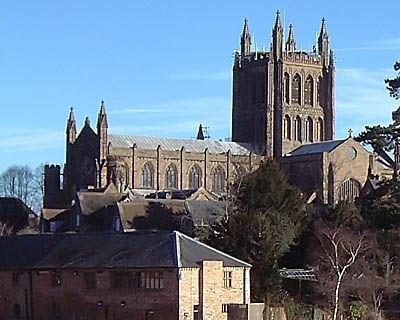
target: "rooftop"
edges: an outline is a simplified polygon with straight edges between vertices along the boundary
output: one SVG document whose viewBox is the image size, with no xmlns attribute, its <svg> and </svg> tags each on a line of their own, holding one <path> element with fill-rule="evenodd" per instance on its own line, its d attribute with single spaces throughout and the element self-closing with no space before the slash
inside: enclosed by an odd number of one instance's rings
<svg viewBox="0 0 400 320">
<path fill-rule="evenodd" d="M 216 154 L 226 153 L 230 150 L 233 155 L 248 155 L 251 149 L 249 144 L 243 143 L 220 141 L 185 139 L 141 136 L 119 135 L 115 135 L 109 134 L 108 138 L 113 147 L 126 148 L 131 148 L 134 144 L 141 149 L 145 149 L 156 150 L 160 146 L 162 150 L 173 151 L 180 151 L 183 146 L 187 152 L 203 153 L 207 148 L 209 153 Z"/>
<path fill-rule="evenodd" d="M 141 231 L 142 232 L 120 233 L 54 234 L 14 236 L 10 237 L 0 237 L 0 270 L 58 269 L 109 268 L 161 268 L 200 267 L 201 261 L 210 260 L 223 261 L 224 266 L 237 267 L 250 267 L 251 265 L 208 246 L 179 232 Z"/>
<path fill-rule="evenodd" d="M 344 139 L 342 140 L 334 140 L 315 143 L 313 143 L 302 145 L 296 149 L 292 151 L 289 155 L 293 156 L 302 155 L 314 154 L 319 153 L 330 152 L 345 141 L 348 139 Z"/>
</svg>

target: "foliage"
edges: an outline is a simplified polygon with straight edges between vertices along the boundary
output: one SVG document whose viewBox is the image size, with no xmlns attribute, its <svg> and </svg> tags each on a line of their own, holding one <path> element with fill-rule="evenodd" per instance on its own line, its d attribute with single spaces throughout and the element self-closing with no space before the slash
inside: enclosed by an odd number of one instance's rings
<svg viewBox="0 0 400 320">
<path fill-rule="evenodd" d="M 398 76 L 392 79 L 386 79 L 385 82 L 388 85 L 387 88 L 388 89 L 391 96 L 397 99 L 399 99 L 400 97 L 400 60 L 394 63 L 394 70 L 398 72 Z"/>
<path fill-rule="evenodd" d="M 350 303 L 349 310 L 346 318 L 349 320 L 359 320 L 363 319 L 364 315 L 366 314 L 367 308 L 367 307 L 363 302 L 359 301 L 354 301 Z"/>
<path fill-rule="evenodd" d="M 15 197 L 20 199 L 29 207 L 38 214 L 42 206 L 43 190 L 43 165 L 40 165 L 33 170 L 27 166 L 12 166 L 8 168 L 0 174 L 0 196 L 5 197 Z"/>
<path fill-rule="evenodd" d="M 231 196 L 234 199 L 230 215 L 225 217 L 220 223 L 212 227 L 212 231 L 206 241 L 211 245 L 252 264 L 252 293 L 254 299 L 263 300 L 270 296 L 278 298 L 281 290 L 281 280 L 277 272 L 279 268 L 278 263 L 280 258 L 292 248 L 295 244 L 310 220 L 310 215 L 306 205 L 306 200 L 300 191 L 289 184 L 276 163 L 270 160 L 261 164 L 257 170 L 246 175 L 240 182 L 240 187 L 231 188 L 238 191 Z"/>
<path fill-rule="evenodd" d="M 287 318 L 287 320 L 309 320 L 313 319 L 312 314 L 312 307 L 309 306 L 304 304 L 298 303 L 292 301 L 288 301 L 286 302 L 285 303 L 285 310 Z"/>
<path fill-rule="evenodd" d="M 333 310 L 333 320 L 338 318 L 339 307 L 342 303 L 343 289 L 344 285 L 351 279 L 355 277 L 359 274 L 357 267 L 360 259 L 367 251 L 370 247 L 370 235 L 367 231 L 358 229 L 351 228 L 335 221 L 320 219 L 314 222 L 314 233 L 316 241 L 316 245 L 313 249 L 314 255 L 314 260 L 313 265 L 319 281 L 319 289 L 322 294 L 326 296 Z"/>
</svg>

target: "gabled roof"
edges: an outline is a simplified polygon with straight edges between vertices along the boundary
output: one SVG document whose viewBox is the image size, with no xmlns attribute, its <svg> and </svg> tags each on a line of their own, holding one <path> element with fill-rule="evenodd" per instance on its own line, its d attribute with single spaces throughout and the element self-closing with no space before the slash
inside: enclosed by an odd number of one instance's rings
<svg viewBox="0 0 400 320">
<path fill-rule="evenodd" d="M 135 143 L 138 148 L 143 149 L 156 150 L 159 145 L 162 150 L 175 151 L 179 151 L 183 146 L 187 152 L 203 153 L 207 148 L 209 153 L 216 154 L 225 153 L 230 150 L 233 155 L 249 155 L 250 145 L 243 143 L 219 141 L 204 140 L 184 139 L 157 137 L 140 136 L 120 135 L 113 135 L 108 135 L 108 140 L 113 147 L 126 148 L 131 148 Z"/>
<path fill-rule="evenodd" d="M 239 267 L 248 267 L 252 266 L 244 262 L 199 242 L 179 232 L 159 232 L 151 231 L 147 232 L 117 233 L 56 234 L 30 235 L 7 237 L 0 237 L 0 270 L 57 269 L 104 268 L 159 268 L 198 267 L 204 260 L 214 260 L 223 261 L 224 266 Z"/>
<path fill-rule="evenodd" d="M 296 149 L 292 151 L 289 155 L 293 156 L 302 155 L 315 154 L 319 153 L 330 152 L 348 139 L 343 139 L 345 140 L 334 140 L 315 143 L 313 143 L 302 145 Z"/>
</svg>

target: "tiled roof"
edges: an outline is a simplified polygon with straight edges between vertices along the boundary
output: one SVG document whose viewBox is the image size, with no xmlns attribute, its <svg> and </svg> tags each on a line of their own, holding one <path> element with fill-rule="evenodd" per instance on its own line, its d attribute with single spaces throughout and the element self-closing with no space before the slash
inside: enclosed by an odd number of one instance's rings
<svg viewBox="0 0 400 320">
<path fill-rule="evenodd" d="M 55 234 L 29 235 L 6 237 L 0 237 L 0 270 L 59 269 L 104 268 L 125 268 L 198 267 L 203 260 L 214 260 L 223 261 L 224 266 L 239 267 L 250 267 L 250 265 L 244 262 L 199 242 L 177 231 L 172 232 L 150 231 L 148 232 L 116 233 Z"/>
<path fill-rule="evenodd" d="M 313 154 L 326 152 L 330 152 L 346 140 L 346 139 L 342 140 L 334 140 L 315 143 L 306 144 L 299 147 L 290 153 L 290 155 L 294 156 L 301 155 Z"/>
<path fill-rule="evenodd" d="M 111 134 L 107 136 L 113 147 L 126 148 L 131 148 L 135 143 L 138 148 L 145 149 L 156 150 L 159 145 L 162 150 L 175 151 L 179 151 L 183 146 L 187 152 L 203 153 L 207 148 L 209 153 L 215 154 L 226 153 L 229 149 L 233 155 L 249 155 L 250 145 L 243 143 L 219 141 L 204 140 L 184 139 L 157 137 L 138 136 L 120 135 L 113 135 Z"/>
</svg>

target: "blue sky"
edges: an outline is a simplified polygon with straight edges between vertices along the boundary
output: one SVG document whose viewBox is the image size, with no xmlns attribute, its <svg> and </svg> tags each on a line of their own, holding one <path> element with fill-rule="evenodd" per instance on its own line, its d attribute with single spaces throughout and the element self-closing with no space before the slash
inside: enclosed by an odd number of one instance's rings
<svg viewBox="0 0 400 320">
<path fill-rule="evenodd" d="M 223 0 L 117 1 L 90 0 L 46 1 L 13 1 L 1 0 L 0 5 L 0 106 L 0 171 L 13 164 L 64 163 L 65 126 L 69 108 L 74 107 L 79 130 L 87 116 L 95 123 L 100 101 L 104 98 L 109 118 L 110 133 L 194 138 L 199 122 L 208 125 L 213 139 L 223 139 L 230 136 L 232 52 L 238 48 L 244 17 L 249 19 L 250 29 L 259 48 L 268 48 L 276 10 L 280 9 L 287 25 L 292 22 L 298 48 L 309 50 L 315 41 L 315 32 L 319 30 L 322 17 L 326 17 L 331 46 L 335 51 L 337 62 L 336 138 L 345 138 L 350 127 L 357 133 L 366 125 L 389 122 L 391 112 L 399 103 L 389 97 L 382 79 L 394 76 L 393 63 L 400 58 L 400 32 L 397 27 L 400 5 L 398 1 L 387 1 L 383 7 L 379 2 L 351 1 L 227 1 Z"/>
</svg>

